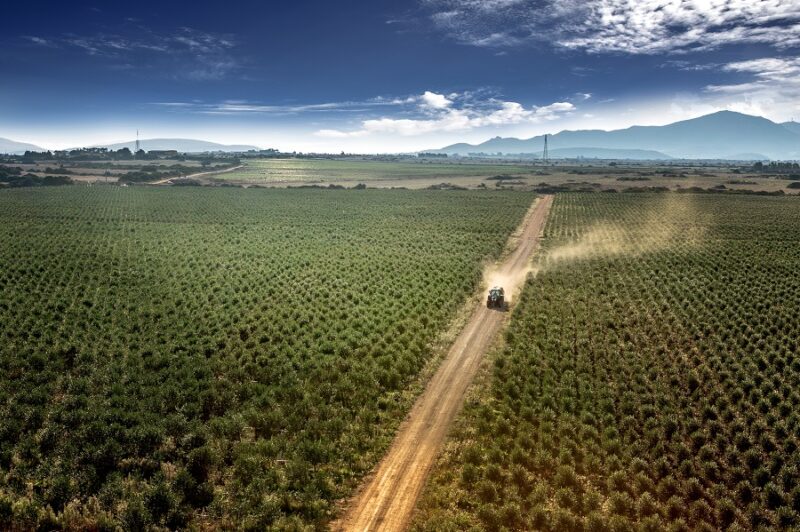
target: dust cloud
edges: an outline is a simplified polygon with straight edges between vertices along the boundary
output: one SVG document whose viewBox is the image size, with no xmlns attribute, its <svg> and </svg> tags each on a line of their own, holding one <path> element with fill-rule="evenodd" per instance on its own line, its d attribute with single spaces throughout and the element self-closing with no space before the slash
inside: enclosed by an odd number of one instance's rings
<svg viewBox="0 0 800 532">
<path fill-rule="evenodd" d="M 645 208 L 644 212 L 631 216 L 627 212 L 620 220 L 613 222 L 598 222 L 579 235 L 575 241 L 550 249 L 543 258 L 539 268 L 552 268 L 564 263 L 589 258 L 624 255 L 633 256 L 659 251 L 669 247 L 682 246 L 686 247 L 699 245 L 703 239 L 709 213 L 703 213 L 696 204 L 696 199 L 691 196 L 664 193 L 655 204 Z"/>
<path fill-rule="evenodd" d="M 495 270 L 487 271 L 484 275 L 484 285 L 487 290 L 495 286 L 499 286 L 503 288 L 506 301 L 511 302 L 514 295 L 524 283 L 528 274 L 534 270 L 530 265 L 522 269 L 511 272 L 507 272 Z"/>
</svg>

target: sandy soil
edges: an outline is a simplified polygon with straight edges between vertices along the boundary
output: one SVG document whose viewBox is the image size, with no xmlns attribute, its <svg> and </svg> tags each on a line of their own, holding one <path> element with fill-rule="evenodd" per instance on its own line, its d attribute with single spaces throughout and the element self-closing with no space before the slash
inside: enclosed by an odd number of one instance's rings
<svg viewBox="0 0 800 532">
<path fill-rule="evenodd" d="M 440 448 L 455 417 L 461 409 L 466 391 L 478 370 L 481 359 L 504 324 L 506 314 L 500 311 L 487 309 L 483 299 L 473 312 L 469 322 L 459 335 L 439 368 L 401 426 L 387 454 L 350 503 L 341 520 L 332 524 L 332 530 L 361 531 L 373 530 L 400 531 L 408 527 L 413 510 Z M 526 219 L 516 249 L 498 266 L 490 269 L 485 276 L 487 280 L 504 279 L 506 294 L 511 295 L 518 291 L 522 286 L 552 202 L 553 196 L 544 196 L 539 200 Z"/>
</svg>

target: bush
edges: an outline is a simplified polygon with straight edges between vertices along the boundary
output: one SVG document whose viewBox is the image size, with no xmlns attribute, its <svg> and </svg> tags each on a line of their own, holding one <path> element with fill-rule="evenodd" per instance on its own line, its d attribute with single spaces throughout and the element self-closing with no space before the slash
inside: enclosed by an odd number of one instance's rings
<svg viewBox="0 0 800 532">
<path fill-rule="evenodd" d="M 640 520 L 659 513 L 658 505 L 656 501 L 650 493 L 646 492 L 639 497 L 639 498 L 636 502 L 636 512 Z"/>
<path fill-rule="evenodd" d="M 764 500 L 768 508 L 775 510 L 785 504 L 785 496 L 781 489 L 773 483 L 769 481 L 764 488 Z"/>
<path fill-rule="evenodd" d="M 490 482 L 486 481 L 480 481 L 476 487 L 476 492 L 480 500 L 481 501 L 486 504 L 493 503 L 497 498 L 497 490 L 494 484 Z"/>
<path fill-rule="evenodd" d="M 609 499 L 609 509 L 613 514 L 623 516 L 628 516 L 632 514 L 633 506 L 633 502 L 627 493 L 621 493 L 612 493 Z"/>
</svg>

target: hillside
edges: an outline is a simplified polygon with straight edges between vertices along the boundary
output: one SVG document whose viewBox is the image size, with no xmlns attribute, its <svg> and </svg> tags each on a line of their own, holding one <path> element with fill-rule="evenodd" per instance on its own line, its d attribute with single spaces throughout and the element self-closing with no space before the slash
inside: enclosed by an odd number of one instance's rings
<svg viewBox="0 0 800 532">
<path fill-rule="evenodd" d="M 778 124 L 764 118 L 727 111 L 722 111 L 708 115 L 663 126 L 634 126 L 626 129 L 609 131 L 594 130 L 563 131 L 549 137 L 550 152 L 554 155 L 561 149 L 590 148 L 622 150 L 652 150 L 678 158 L 731 159 L 733 155 L 744 153 L 758 153 L 775 160 L 800 157 L 800 134 L 793 132 L 797 124 Z M 477 145 L 457 144 L 440 149 L 443 153 L 464 155 L 475 152 L 498 153 L 541 153 L 544 142 L 544 136 L 537 136 L 529 139 L 505 138 L 497 137 Z"/>
<path fill-rule="evenodd" d="M 155 139 L 145 139 L 140 141 L 140 147 L 146 151 L 155 150 L 176 150 L 183 153 L 194 153 L 220 151 L 227 152 L 242 152 L 252 150 L 258 150 L 258 147 L 249 145 L 226 145 L 202 140 L 173 138 L 157 138 Z M 112 150 L 116 150 L 127 147 L 133 151 L 135 147 L 135 140 L 126 142 L 96 146 Z"/>
<path fill-rule="evenodd" d="M 785 122 L 781 124 L 783 127 L 796 134 L 800 135 L 800 123 L 793 121 L 789 121 L 791 122 Z"/>
<path fill-rule="evenodd" d="M 41 147 L 33 144 L 15 141 L 5 138 L 0 138 L 0 153 L 7 154 L 21 154 L 27 151 L 44 151 Z"/>
<path fill-rule="evenodd" d="M 674 158 L 661 152 L 653 150 L 628 149 L 592 148 L 582 147 L 576 148 L 562 148 L 549 150 L 549 157 L 554 158 L 573 159 L 577 158 L 602 159 L 654 160 L 666 160 Z"/>
</svg>

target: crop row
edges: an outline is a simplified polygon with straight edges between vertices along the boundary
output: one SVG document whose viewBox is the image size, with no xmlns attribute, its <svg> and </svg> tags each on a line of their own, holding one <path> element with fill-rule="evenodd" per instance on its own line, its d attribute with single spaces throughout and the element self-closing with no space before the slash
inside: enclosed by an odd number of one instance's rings
<svg viewBox="0 0 800 532">
<path fill-rule="evenodd" d="M 410 401 L 406 389 L 431 355 L 433 342 L 480 280 L 483 261 L 498 255 L 533 198 L 527 194 L 383 191 L 331 191 L 82 187 L 63 189 L 1 191 L 0 206 L 0 527 L 122 528 L 203 526 L 265 529 L 323 523 L 331 514 L 334 501 L 346 494 L 380 454 Z"/>
<path fill-rule="evenodd" d="M 646 530 L 785 529 L 800 525 L 800 323 L 796 318 L 800 310 L 800 209 L 793 198 L 572 194 L 559 196 L 553 208 L 538 276 L 528 282 L 486 385 L 468 405 L 425 496 L 416 528 L 428 530 L 496 528 L 551 530 Z"/>
</svg>

